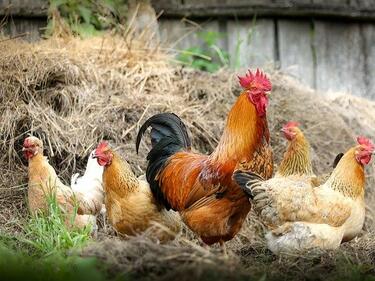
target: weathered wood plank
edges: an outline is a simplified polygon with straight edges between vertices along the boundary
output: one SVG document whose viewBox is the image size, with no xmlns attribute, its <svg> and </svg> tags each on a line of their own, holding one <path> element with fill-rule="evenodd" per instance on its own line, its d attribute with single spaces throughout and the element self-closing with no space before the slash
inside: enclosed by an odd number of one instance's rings
<svg viewBox="0 0 375 281">
<path fill-rule="evenodd" d="M 245 17 L 254 15 L 261 16 L 309 17 L 326 18 L 341 18 L 363 20 L 375 20 L 375 1 L 371 0 L 344 1 L 340 0 L 327 1 L 319 0 L 301 0 L 297 1 L 283 0 L 256 0 L 252 1 L 240 0 L 210 0 L 206 1 L 194 0 L 186 0 L 181 3 L 177 1 L 161 1 L 153 0 L 152 2 L 157 12 L 163 10 L 165 16 L 178 17 L 184 16 L 195 17 L 221 16 L 230 17 L 236 16 L 239 17 Z"/>
<path fill-rule="evenodd" d="M 47 20 L 33 18 L 29 19 L 21 18 L 15 18 L 9 20 L 6 27 L 5 34 L 13 37 L 21 36 L 22 39 L 32 42 L 39 40 L 44 31 L 43 31 L 47 24 Z"/>
<path fill-rule="evenodd" d="M 297 1 L 283 0 L 254 0 L 250 1 L 244 0 L 210 0 L 206 1 L 196 0 L 153 0 L 152 3 L 157 12 L 163 11 L 163 16 L 184 17 L 182 16 L 201 17 L 220 16 L 231 17 L 235 16 L 246 17 L 255 15 L 260 16 L 277 16 L 308 17 L 341 18 L 364 20 L 375 20 L 375 1 L 371 0 L 351 0 L 347 1 L 335 0 L 331 1 L 317 0 L 301 0 Z M 19 16 L 41 17 L 47 15 L 48 4 L 48 0 L 0 0 L 0 15 L 9 14 Z"/>
<path fill-rule="evenodd" d="M 312 50 L 312 27 L 309 21 L 304 21 L 278 20 L 279 55 L 280 63 L 282 70 L 296 77 L 310 87 L 314 87 L 314 58 Z"/>
<path fill-rule="evenodd" d="M 168 44 L 172 48 L 176 49 L 181 50 L 194 46 L 201 46 L 200 41 L 197 36 L 197 32 L 201 31 L 202 27 L 198 24 L 194 25 L 181 20 L 159 20 L 159 27 L 161 35 L 162 41 Z"/>
<path fill-rule="evenodd" d="M 199 34 L 210 31 L 223 35 L 218 39 L 217 45 L 219 48 L 224 49 L 226 44 L 225 43 L 225 34 L 221 34 L 219 27 L 219 21 L 214 21 L 202 23 L 195 23 L 179 20 L 167 19 L 169 20 L 160 20 L 159 25 L 162 41 L 168 44 L 169 43 L 171 47 L 176 49 L 181 50 L 192 47 L 204 47 L 205 45 Z"/>
<path fill-rule="evenodd" d="M 366 96 L 366 85 L 364 79 L 364 75 L 365 67 L 361 34 L 359 24 L 355 23 L 340 23 L 317 21 L 315 23 L 314 44 L 316 55 L 316 88 L 323 91 L 340 91 L 350 93 L 359 96 Z"/>
<path fill-rule="evenodd" d="M 32 17 L 46 17 L 49 5 L 49 0 L 0 0 L 0 16 L 3 15 L 23 16 Z"/>
<path fill-rule="evenodd" d="M 248 20 L 237 20 L 239 21 L 229 20 L 227 23 L 228 49 L 231 60 L 231 67 L 247 67 L 254 68 L 263 66 L 266 64 L 275 62 L 275 36 L 274 21 L 263 19 L 254 21 Z"/>
<path fill-rule="evenodd" d="M 365 82 L 367 90 L 364 94 L 365 97 L 375 100 L 375 43 L 374 45 L 375 39 L 375 26 L 370 24 L 364 24 L 361 26 L 364 49 L 364 54 L 365 68 L 363 73 Z"/>
</svg>

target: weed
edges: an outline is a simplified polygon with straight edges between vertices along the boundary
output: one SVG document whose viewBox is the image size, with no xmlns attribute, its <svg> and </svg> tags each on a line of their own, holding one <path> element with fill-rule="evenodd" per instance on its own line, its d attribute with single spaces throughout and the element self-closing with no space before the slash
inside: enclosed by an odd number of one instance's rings
<svg viewBox="0 0 375 281">
<path fill-rule="evenodd" d="M 90 234 L 92 230 L 91 225 L 84 228 L 70 228 L 65 224 L 68 219 L 72 224 L 76 215 L 76 211 L 71 215 L 64 214 L 57 202 L 55 193 L 52 193 L 46 196 L 48 207 L 47 212 L 39 212 L 32 216 L 26 225 L 24 230 L 25 234 L 24 237 L 20 238 L 20 241 L 31 247 L 38 256 L 46 256 L 66 251 L 72 248 L 75 249 L 81 249 L 90 239 Z"/>
<path fill-rule="evenodd" d="M 84 280 L 96 281 L 105 280 L 106 278 L 105 274 L 100 270 L 96 259 L 90 258 L 82 258 L 75 256 L 65 257 L 61 255 L 54 255 L 44 258 L 36 259 L 19 250 L 17 252 L 5 246 L 0 244 L 0 275 L 2 280 L 27 280 L 32 281 L 36 280 L 43 281 L 51 280 L 72 281 L 79 280 L 86 281 Z"/>
<path fill-rule="evenodd" d="M 113 28 L 116 24 L 125 22 L 125 17 L 127 9 L 126 0 L 103 0 L 99 1 L 83 0 L 50 0 L 49 14 L 52 14 L 57 11 L 68 25 L 73 33 L 79 35 L 84 38 L 100 34 L 102 30 Z M 51 35 L 54 29 L 53 25 L 54 23 L 52 19 L 48 23 L 46 31 L 46 35 Z"/>
<path fill-rule="evenodd" d="M 198 35 L 203 45 L 199 46 L 194 46 L 186 49 L 176 58 L 181 62 L 192 67 L 193 68 L 201 70 L 210 72 L 214 72 L 221 68 L 229 65 L 229 56 L 227 52 L 223 50 L 217 45 L 218 41 L 222 36 L 222 34 L 218 32 L 208 31 L 203 32 L 199 32 Z"/>
</svg>

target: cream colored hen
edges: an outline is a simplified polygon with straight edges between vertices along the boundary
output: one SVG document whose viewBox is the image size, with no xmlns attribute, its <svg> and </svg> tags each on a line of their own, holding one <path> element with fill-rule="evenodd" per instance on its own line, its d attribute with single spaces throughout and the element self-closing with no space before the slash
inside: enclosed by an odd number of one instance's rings
<svg viewBox="0 0 375 281">
<path fill-rule="evenodd" d="M 269 249 L 275 253 L 286 252 L 298 252 L 313 248 L 326 249 L 337 249 L 341 242 L 350 240 L 357 236 L 362 229 L 365 217 L 365 204 L 364 200 L 365 184 L 364 166 L 369 163 L 375 147 L 371 141 L 363 137 L 357 137 L 358 144 L 347 151 L 341 159 L 329 178 L 324 184 L 316 187 L 310 182 L 302 180 L 300 176 L 278 177 L 265 181 L 254 173 L 236 171 L 233 176 L 236 181 L 251 198 L 255 210 L 269 230 L 266 236 Z"/>
<path fill-rule="evenodd" d="M 95 218 L 96 210 L 84 203 L 85 201 L 80 194 L 74 194 L 71 188 L 63 184 L 57 175 L 53 167 L 48 163 L 48 159 L 43 154 L 43 144 L 41 140 L 32 136 L 25 138 L 23 146 L 23 152 L 26 159 L 28 159 L 28 174 L 29 178 L 28 185 L 28 201 L 30 212 L 34 214 L 34 213 L 47 210 L 48 206 L 48 196 L 56 195 L 56 200 L 66 217 L 65 223 L 70 227 L 77 227 L 81 228 L 91 224 L 95 226 Z M 74 216 L 74 212 L 77 207 L 78 209 L 78 214 Z M 72 223 L 72 217 L 74 217 L 74 221 Z"/>
</svg>

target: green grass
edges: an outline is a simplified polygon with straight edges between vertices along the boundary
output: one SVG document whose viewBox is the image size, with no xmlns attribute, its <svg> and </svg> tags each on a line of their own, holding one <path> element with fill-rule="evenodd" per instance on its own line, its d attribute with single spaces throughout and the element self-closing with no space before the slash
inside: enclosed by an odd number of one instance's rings
<svg viewBox="0 0 375 281">
<path fill-rule="evenodd" d="M 4 234 L 0 235 L 0 272 L 1 280 L 62 280 L 66 281 L 83 280 L 98 281 L 107 279 L 104 268 L 100 266 L 96 259 L 92 258 L 83 258 L 79 257 L 77 251 L 87 244 L 91 239 L 91 227 L 87 227 L 82 229 L 70 229 L 64 223 L 66 218 L 56 201 L 56 196 L 47 196 L 48 210 L 30 217 L 23 226 L 23 231 L 16 237 Z M 75 214 L 69 218 L 74 219 Z"/>
<path fill-rule="evenodd" d="M 90 234 L 92 230 L 92 226 L 88 226 L 82 229 L 76 228 L 69 229 L 64 223 L 67 218 L 73 222 L 76 215 L 76 212 L 68 217 L 64 214 L 62 212 L 56 201 L 56 197 L 52 195 L 53 196 L 47 196 L 48 208 L 47 213 L 38 213 L 31 217 L 24 229 L 25 235 L 18 239 L 23 243 L 27 244 L 34 254 L 38 256 L 46 256 L 54 254 L 62 253 L 67 250 L 72 249 L 79 249 L 86 245 L 90 241 L 91 237 Z"/>
<path fill-rule="evenodd" d="M 106 280 L 105 274 L 99 269 L 98 262 L 92 258 L 81 258 L 77 256 L 67 256 L 56 254 L 46 257 L 37 259 L 19 250 L 17 252 L 1 244 L 0 249 L 0 275 L 2 280 L 26 280 L 30 281 L 37 280 L 59 280 L 63 281 L 88 280 L 93 281 Z"/>
</svg>

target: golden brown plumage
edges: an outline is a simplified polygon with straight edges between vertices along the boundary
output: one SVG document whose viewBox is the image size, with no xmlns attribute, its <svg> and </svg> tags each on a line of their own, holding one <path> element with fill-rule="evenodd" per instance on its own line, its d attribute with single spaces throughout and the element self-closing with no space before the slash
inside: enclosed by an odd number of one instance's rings
<svg viewBox="0 0 375 281">
<path fill-rule="evenodd" d="M 314 177 L 315 175 L 312 168 L 311 159 L 310 145 L 308 141 L 305 137 L 302 131 L 298 128 L 298 123 L 293 122 L 289 122 L 285 125 L 284 125 L 282 130 L 285 136 L 288 141 L 288 146 L 281 163 L 275 176 L 278 177 L 285 177 L 293 175 L 301 175 Z"/>
<path fill-rule="evenodd" d="M 290 121 L 286 123 L 283 127 L 281 131 L 284 133 L 284 137 L 288 140 L 288 146 L 281 162 L 275 176 L 277 177 L 300 176 L 304 178 L 308 181 L 311 181 L 313 185 L 318 186 L 322 184 L 327 181 L 330 175 L 329 173 L 317 176 L 315 174 L 313 171 L 311 155 L 311 148 L 309 142 L 302 131 L 299 127 L 299 123 Z M 341 158 L 343 154 L 338 154 L 336 158 L 333 163 L 333 168 L 335 168 L 338 162 Z"/>
<path fill-rule="evenodd" d="M 265 111 L 268 100 L 265 93 L 271 89 L 271 85 L 262 73 L 258 72 L 255 76 L 251 73 L 240 80 L 242 86 L 246 89 L 239 97 L 229 113 L 224 131 L 218 145 L 211 155 L 204 155 L 190 152 L 190 142 L 184 124 L 175 114 L 158 114 L 147 120 L 140 130 L 137 139 L 137 150 L 142 136 L 148 126 L 152 126 L 151 137 L 153 147 L 148 156 L 149 164 L 146 175 L 155 196 L 166 206 L 181 213 L 183 221 L 208 244 L 227 241 L 233 238 L 239 231 L 251 207 L 247 197 L 244 193 L 232 179 L 232 173 L 237 168 L 248 168 L 268 179 L 272 174 L 272 151 L 269 144 L 269 133 Z"/>
<path fill-rule="evenodd" d="M 266 236 L 269 248 L 276 253 L 284 251 L 298 251 L 316 247 L 324 249 L 336 249 L 342 241 L 346 241 L 355 237 L 361 230 L 364 222 L 365 214 L 364 192 L 365 184 L 364 165 L 368 164 L 374 149 L 373 144 L 367 139 L 358 137 L 358 145 L 348 150 L 338 164 L 327 181 L 323 185 L 316 187 L 299 176 L 276 177 L 266 181 L 262 181 L 259 176 L 249 173 L 236 172 L 234 176 L 245 190 L 253 196 L 254 208 L 270 231 Z M 247 181 L 243 180 L 247 177 Z"/>
<path fill-rule="evenodd" d="M 132 235 L 143 232 L 150 227 L 156 224 L 160 224 L 169 229 L 167 232 L 159 228 L 155 234 L 160 240 L 165 240 L 173 238 L 175 234 L 179 232 L 181 223 L 178 214 L 172 211 L 168 211 L 164 208 L 158 205 L 153 196 L 148 183 L 146 181 L 138 179 L 132 171 L 130 165 L 120 157 L 117 153 L 110 149 L 106 142 L 101 142 L 95 152 L 95 157 L 98 158 L 98 163 L 104 167 L 103 178 L 103 186 L 105 194 L 105 205 L 109 221 L 119 233 L 123 234 Z"/>
<path fill-rule="evenodd" d="M 56 174 L 55 170 L 48 162 L 47 158 L 43 156 L 43 145 L 42 141 L 35 137 L 29 137 L 25 139 L 23 149 L 25 156 L 28 160 L 28 174 L 29 178 L 28 185 L 28 202 L 31 213 L 34 213 L 47 210 L 47 196 L 56 196 L 56 201 L 63 211 L 67 216 L 66 223 L 69 227 L 73 226 L 81 228 L 90 224 L 95 226 L 96 222 L 95 218 L 96 210 L 92 210 L 89 206 L 85 204 L 79 195 L 73 193 L 71 188 L 63 184 Z M 71 217 L 74 216 L 74 221 L 71 225 Z M 78 209 L 78 214 L 74 214 L 77 207 Z"/>
</svg>

